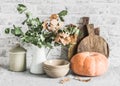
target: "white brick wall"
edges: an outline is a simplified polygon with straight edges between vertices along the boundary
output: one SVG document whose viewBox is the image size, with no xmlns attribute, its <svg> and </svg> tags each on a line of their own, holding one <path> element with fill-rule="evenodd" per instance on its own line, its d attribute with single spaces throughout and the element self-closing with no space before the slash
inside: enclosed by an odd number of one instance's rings
<svg viewBox="0 0 120 86">
<path fill-rule="evenodd" d="M 0 59 L 8 59 L 8 56 L 7 58 L 3 58 L 7 55 L 9 49 L 16 43 L 16 39 L 9 35 L 4 34 L 4 28 L 7 27 L 11 27 L 13 23 L 15 24 L 19 24 L 24 17 L 25 16 L 18 15 L 17 10 L 16 12 L 16 7 L 18 3 L 22 3 L 28 6 L 29 10 L 36 16 L 38 16 L 42 19 L 43 19 L 49 16 L 49 14 L 54 13 L 56 13 L 66 8 L 67 8 L 69 13 L 67 17 L 65 18 L 66 20 L 66 24 L 72 23 L 77 24 L 75 23 L 79 23 L 79 19 L 84 16 L 86 16 L 90 17 L 90 22 L 95 24 L 95 26 L 99 26 L 101 31 L 101 36 L 105 38 L 107 41 L 109 45 L 110 49 L 110 58 L 109 56 L 110 63 L 112 66 L 116 66 L 120 65 L 120 55 L 119 57 L 120 51 L 120 0 L 0 0 L 0 57 L 1 55 Z M 29 52 L 29 56 L 31 55 Z M 55 50 L 54 52 L 56 52 Z"/>
</svg>

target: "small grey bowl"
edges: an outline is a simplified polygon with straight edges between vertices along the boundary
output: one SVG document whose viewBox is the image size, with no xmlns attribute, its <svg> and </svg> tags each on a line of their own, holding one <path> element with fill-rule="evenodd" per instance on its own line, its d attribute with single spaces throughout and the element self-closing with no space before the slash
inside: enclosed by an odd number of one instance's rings
<svg viewBox="0 0 120 86">
<path fill-rule="evenodd" d="M 69 71 L 70 69 L 69 65 L 70 67 L 70 63 L 67 61 L 63 59 L 54 59 L 52 60 L 48 60 L 44 62 L 43 63 L 43 68 L 46 74 L 50 77 L 56 78 L 65 76 Z"/>
</svg>

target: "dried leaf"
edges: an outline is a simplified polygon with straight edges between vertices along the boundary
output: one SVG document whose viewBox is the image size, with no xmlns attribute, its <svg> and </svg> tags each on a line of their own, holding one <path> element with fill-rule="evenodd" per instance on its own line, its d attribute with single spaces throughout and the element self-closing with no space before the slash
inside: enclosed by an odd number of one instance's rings
<svg viewBox="0 0 120 86">
<path fill-rule="evenodd" d="M 88 82 L 92 79 L 91 78 L 85 79 L 81 79 L 81 77 L 77 76 L 73 78 L 76 80 L 78 80 L 84 82 Z"/>
<path fill-rule="evenodd" d="M 78 80 L 84 82 L 88 82 L 92 79 L 90 77 L 89 79 L 83 80 L 84 79 L 80 79 Z"/>
<path fill-rule="evenodd" d="M 71 80 L 69 79 L 71 78 L 65 78 L 61 80 L 60 79 L 60 84 L 63 84 Z"/>
</svg>

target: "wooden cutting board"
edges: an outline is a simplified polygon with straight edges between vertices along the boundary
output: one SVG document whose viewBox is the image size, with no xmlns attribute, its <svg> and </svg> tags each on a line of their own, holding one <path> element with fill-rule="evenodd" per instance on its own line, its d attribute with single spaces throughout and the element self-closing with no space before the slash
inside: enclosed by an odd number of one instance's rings
<svg viewBox="0 0 120 86">
<path fill-rule="evenodd" d="M 89 17 L 83 17 L 80 19 L 80 23 L 79 28 L 81 33 L 79 37 L 78 36 L 77 44 L 71 45 L 69 46 L 68 51 L 68 60 L 70 60 L 76 53 L 77 55 L 77 47 L 80 41 L 87 36 L 88 36 L 87 26 L 89 23 Z M 100 29 L 99 28 L 95 28 L 94 31 L 96 35 L 100 35 L 99 34 L 100 30 L 99 32 Z"/>
<path fill-rule="evenodd" d="M 107 42 L 101 37 L 97 35 L 95 35 L 94 26 L 93 24 L 88 24 L 87 27 L 88 33 L 89 35 L 83 39 L 82 39 L 78 45 L 77 52 L 79 52 L 77 53 L 86 51 L 93 52 L 98 52 L 103 54 L 107 57 L 109 57 L 109 48 Z"/>
</svg>

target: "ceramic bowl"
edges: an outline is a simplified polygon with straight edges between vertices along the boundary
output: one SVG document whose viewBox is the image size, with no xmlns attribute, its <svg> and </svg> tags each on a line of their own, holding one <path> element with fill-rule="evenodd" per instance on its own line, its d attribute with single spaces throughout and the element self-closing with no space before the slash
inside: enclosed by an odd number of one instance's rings
<svg viewBox="0 0 120 86">
<path fill-rule="evenodd" d="M 50 77 L 56 78 L 65 76 L 69 71 L 70 69 L 69 65 L 70 67 L 70 63 L 68 61 L 61 59 L 55 59 L 53 60 L 48 60 L 44 62 L 43 63 L 43 68 L 46 74 Z"/>
</svg>

